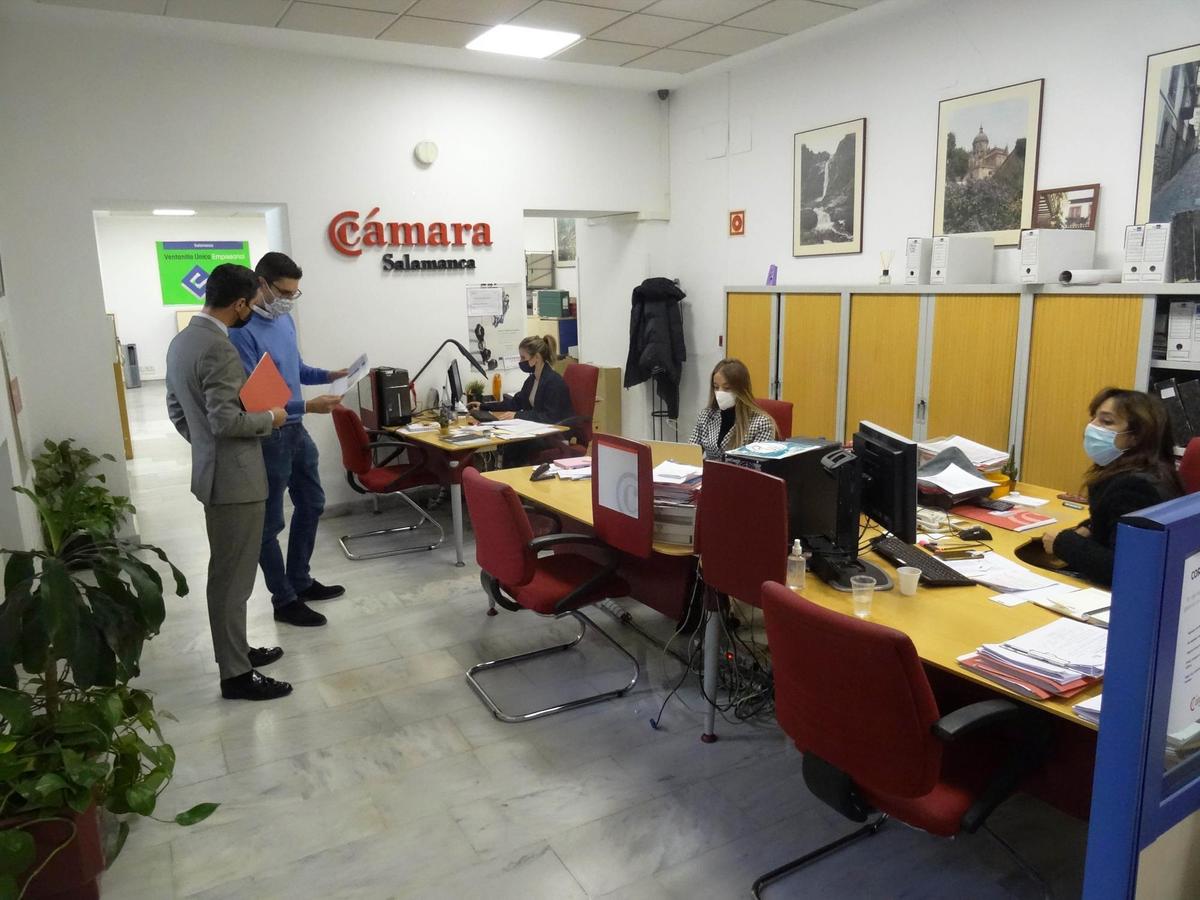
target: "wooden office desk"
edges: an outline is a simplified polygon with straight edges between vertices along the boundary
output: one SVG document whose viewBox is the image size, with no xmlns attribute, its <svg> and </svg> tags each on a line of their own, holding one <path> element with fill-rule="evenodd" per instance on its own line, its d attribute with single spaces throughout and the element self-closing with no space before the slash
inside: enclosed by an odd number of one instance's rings
<svg viewBox="0 0 1200 900">
<path fill-rule="evenodd" d="M 1060 616 L 1031 602 L 1008 608 L 987 598 L 999 592 L 977 585 L 968 587 L 920 588 L 914 596 L 905 597 L 897 589 L 874 593 L 870 620 L 903 631 L 911 638 L 921 659 L 928 664 L 1028 703 L 1087 728 L 1097 729 L 1074 714 L 1071 706 L 1100 692 L 1100 684 L 1073 697 L 1038 701 L 1022 697 L 958 665 L 956 658 L 977 648 L 980 644 L 1001 642 L 1056 620 Z M 992 535 L 989 545 L 999 553 L 1012 559 L 1015 548 L 1046 532 L 1074 526 L 1087 517 L 1087 510 L 1076 510 L 1063 506 L 1053 490 L 1022 484 L 1017 489 L 1026 495 L 1050 500 L 1035 510 L 1054 517 L 1059 521 L 1048 526 L 1019 533 L 985 525 Z M 852 615 L 851 594 L 836 591 L 809 574 L 803 596 L 829 609 Z M 1086 583 L 1061 574 L 1044 573 L 1055 579 L 1086 588 Z M 872 553 L 864 556 L 890 570 L 891 564 Z"/>
<path fill-rule="evenodd" d="M 546 435 L 519 435 L 509 439 L 492 438 L 467 446 L 445 441 L 438 430 L 429 431 L 407 432 L 398 426 L 385 429 L 399 438 L 439 453 L 446 463 L 447 479 L 451 495 L 452 517 L 456 558 L 456 566 L 463 567 L 463 530 L 461 480 L 462 469 L 476 452 L 496 449 L 503 445 L 519 443 L 541 437 Z M 569 431 L 567 426 L 547 426 L 557 432 Z"/>
</svg>

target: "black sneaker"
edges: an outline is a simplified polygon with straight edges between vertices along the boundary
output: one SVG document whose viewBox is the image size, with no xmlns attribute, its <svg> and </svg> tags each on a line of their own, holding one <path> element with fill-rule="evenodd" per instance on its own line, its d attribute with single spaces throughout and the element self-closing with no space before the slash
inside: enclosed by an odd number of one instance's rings
<svg viewBox="0 0 1200 900">
<path fill-rule="evenodd" d="M 270 664 L 280 659 L 284 654 L 283 648 L 277 647 L 272 647 L 270 648 L 250 648 L 248 655 L 249 661 L 252 666 L 257 669 Z"/>
<path fill-rule="evenodd" d="M 340 585 L 324 585 L 314 579 L 308 588 L 297 594 L 299 600 L 305 602 L 319 601 L 337 598 L 345 593 L 344 587 Z"/>
<path fill-rule="evenodd" d="M 326 617 L 310 609 L 303 600 L 297 599 L 296 601 L 274 610 L 274 617 L 276 621 L 303 627 L 316 627 L 326 625 Z"/>
<path fill-rule="evenodd" d="M 228 679 L 223 679 L 220 683 L 222 697 L 226 699 L 242 699 L 256 701 L 275 699 L 290 694 L 293 689 L 291 684 L 273 679 L 252 670 L 243 675 Z"/>
</svg>

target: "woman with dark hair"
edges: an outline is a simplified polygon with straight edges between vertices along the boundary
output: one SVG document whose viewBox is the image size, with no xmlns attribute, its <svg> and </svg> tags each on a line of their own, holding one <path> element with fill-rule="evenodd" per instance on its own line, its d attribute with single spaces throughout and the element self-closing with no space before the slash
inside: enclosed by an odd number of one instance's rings
<svg viewBox="0 0 1200 900">
<path fill-rule="evenodd" d="M 1089 580 L 1106 585 L 1112 583 L 1117 522 L 1122 516 L 1179 496 L 1183 493 L 1175 468 L 1173 449 L 1166 412 L 1158 398 L 1139 391 L 1105 388 L 1088 405 L 1091 419 L 1084 429 L 1083 448 L 1093 464 L 1084 477 L 1091 516 L 1076 528 L 1048 532 L 1042 536 L 1044 549 L 1068 564 L 1068 568 Z"/>
<path fill-rule="evenodd" d="M 689 442 L 702 446 L 705 459 L 720 459 L 725 451 L 751 442 L 777 439 L 777 430 L 774 420 L 754 402 L 749 371 L 740 360 L 727 358 L 718 362 L 712 371 L 708 403 L 699 414 Z"/>
</svg>

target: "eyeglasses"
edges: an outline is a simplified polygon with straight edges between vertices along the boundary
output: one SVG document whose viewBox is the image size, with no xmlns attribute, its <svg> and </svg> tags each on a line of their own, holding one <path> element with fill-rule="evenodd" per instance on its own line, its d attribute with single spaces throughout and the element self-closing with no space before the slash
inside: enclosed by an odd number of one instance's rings
<svg viewBox="0 0 1200 900">
<path fill-rule="evenodd" d="M 298 288 L 292 292 L 287 292 L 280 290 L 275 284 L 269 284 L 271 291 L 275 293 L 282 299 L 293 300 L 299 299 L 302 295 L 302 290 Z"/>
</svg>

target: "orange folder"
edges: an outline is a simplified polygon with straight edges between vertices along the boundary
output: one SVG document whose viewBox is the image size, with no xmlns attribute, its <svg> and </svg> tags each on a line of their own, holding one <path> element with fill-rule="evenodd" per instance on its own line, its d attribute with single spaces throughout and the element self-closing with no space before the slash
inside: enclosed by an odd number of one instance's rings
<svg viewBox="0 0 1200 900">
<path fill-rule="evenodd" d="M 269 354 L 265 352 L 239 392 L 243 408 L 248 412 L 264 412 L 276 407 L 283 407 L 291 398 L 291 391 Z"/>
</svg>

